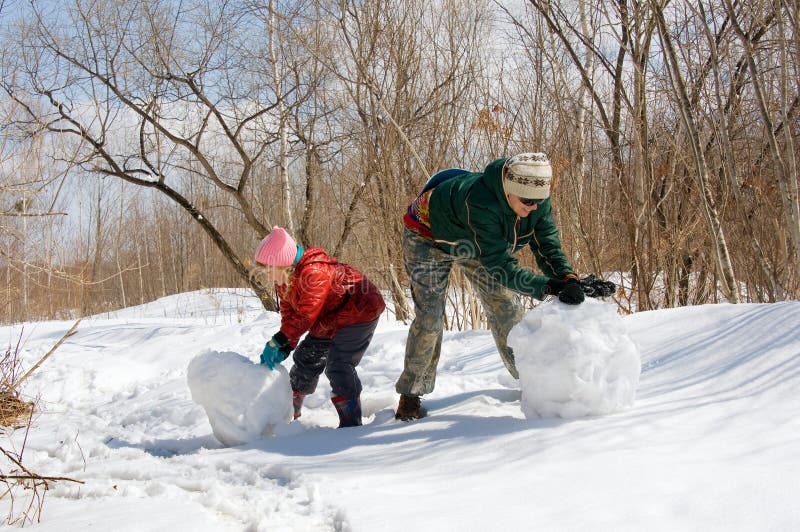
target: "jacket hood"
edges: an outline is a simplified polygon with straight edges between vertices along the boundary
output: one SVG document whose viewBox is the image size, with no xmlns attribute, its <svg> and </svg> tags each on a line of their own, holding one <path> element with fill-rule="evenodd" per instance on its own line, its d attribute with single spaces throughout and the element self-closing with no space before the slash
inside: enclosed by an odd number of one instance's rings
<svg viewBox="0 0 800 532">
<path fill-rule="evenodd" d="M 320 263 L 337 264 L 338 260 L 329 256 L 322 248 L 310 247 L 312 248 L 305 249 L 296 267 L 299 268 L 312 263 Z"/>
<path fill-rule="evenodd" d="M 482 179 L 485 185 L 494 195 L 497 199 L 502 211 L 506 215 L 515 215 L 509 204 L 503 187 L 502 178 L 502 170 L 507 158 L 502 158 L 491 162 L 485 168 Z"/>
</svg>

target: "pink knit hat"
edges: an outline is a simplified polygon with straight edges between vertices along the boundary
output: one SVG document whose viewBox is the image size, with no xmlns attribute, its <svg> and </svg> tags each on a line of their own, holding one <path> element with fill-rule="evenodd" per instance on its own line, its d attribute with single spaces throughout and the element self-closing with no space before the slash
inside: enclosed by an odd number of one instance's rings
<svg viewBox="0 0 800 532">
<path fill-rule="evenodd" d="M 281 227 L 275 226 L 272 230 L 259 244 L 255 255 L 255 259 L 257 263 L 264 265 L 280 267 L 285 267 L 293 265 L 298 252 L 298 248 L 296 243 L 292 237 Z"/>
</svg>

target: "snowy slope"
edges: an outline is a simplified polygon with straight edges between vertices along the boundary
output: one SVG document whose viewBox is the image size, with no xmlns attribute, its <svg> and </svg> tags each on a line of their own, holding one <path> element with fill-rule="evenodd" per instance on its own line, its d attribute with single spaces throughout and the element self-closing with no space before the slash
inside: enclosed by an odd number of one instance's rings
<svg viewBox="0 0 800 532">
<path fill-rule="evenodd" d="M 75 334 L 30 378 L 25 391 L 40 396 L 40 412 L 28 437 L 24 460 L 35 472 L 81 479 L 87 484 L 57 483 L 49 493 L 39 530 L 355 530 L 649 530 L 800 530 L 796 483 L 800 470 L 800 302 L 765 305 L 713 305 L 641 313 L 622 318 L 641 352 L 643 366 L 635 405 L 617 414 L 583 419 L 526 419 L 521 412 L 519 384 L 506 375 L 487 330 L 446 334 L 436 391 L 424 399 L 431 417 L 409 424 L 393 420 L 394 383 L 402 367 L 406 327 L 385 316 L 360 368 L 366 427 L 338 431 L 324 376 L 299 421 L 279 428 L 277 436 L 226 449 L 215 440 L 203 409 L 191 400 L 185 374 L 191 358 L 205 350 L 233 351 L 256 360 L 265 340 L 278 328 L 278 316 L 260 311 L 256 299 L 241 291 L 186 293 L 111 315 L 84 320 Z M 26 365 L 34 363 L 68 329 L 72 322 L 47 322 L 0 328 L 0 338 L 12 345 L 22 333 Z M 16 433 L 3 446 L 20 445 L 22 434 Z"/>
</svg>

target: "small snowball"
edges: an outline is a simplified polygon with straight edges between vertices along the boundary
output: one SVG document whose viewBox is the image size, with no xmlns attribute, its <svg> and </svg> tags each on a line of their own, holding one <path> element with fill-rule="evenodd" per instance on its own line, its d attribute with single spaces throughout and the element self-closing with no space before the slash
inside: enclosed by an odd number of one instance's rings
<svg viewBox="0 0 800 532">
<path fill-rule="evenodd" d="M 215 437 L 226 446 L 240 445 L 272 434 L 277 426 L 288 422 L 292 416 L 292 394 L 287 370 L 279 365 L 273 372 L 237 353 L 209 351 L 193 358 L 188 367 L 187 378 L 193 400 L 205 409 Z"/>
<path fill-rule="evenodd" d="M 628 335 L 624 321 L 617 313 L 615 304 L 588 299 L 582 305 L 572 306 L 555 301 L 539 305 L 528 313 L 509 335 L 509 344 L 514 350 L 521 388 L 521 408 L 526 418 L 547 417 L 573 418 L 586 416 L 610 414 L 632 405 L 641 372 L 641 357 L 637 346 Z"/>
</svg>

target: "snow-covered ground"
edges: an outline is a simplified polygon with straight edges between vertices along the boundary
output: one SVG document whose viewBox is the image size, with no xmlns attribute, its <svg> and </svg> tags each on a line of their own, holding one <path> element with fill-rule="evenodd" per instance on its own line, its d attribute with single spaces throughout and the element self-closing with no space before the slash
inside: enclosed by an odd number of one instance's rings
<svg viewBox="0 0 800 532">
<path fill-rule="evenodd" d="M 402 368 L 406 326 L 385 315 L 361 366 L 365 427 L 339 430 L 324 376 L 316 393 L 308 398 L 301 419 L 276 428 L 275 435 L 235 447 L 224 447 L 214 438 L 205 409 L 191 399 L 186 370 L 196 355 L 210 351 L 237 353 L 256 361 L 266 339 L 278 329 L 279 316 L 261 311 L 257 300 L 245 291 L 219 290 L 184 294 L 82 321 L 77 330 L 28 380 L 23 391 L 39 397 L 39 409 L 25 445 L 24 464 L 39 474 L 80 479 L 86 484 L 55 482 L 47 495 L 39 530 L 191 531 L 246 530 L 460 531 L 573 530 L 688 531 L 800 531 L 797 483 L 800 467 L 800 302 L 759 305 L 712 305 L 639 313 L 620 319 L 641 356 L 642 366 L 634 404 L 609 415 L 569 419 L 525 417 L 519 382 L 507 376 L 488 331 L 446 332 L 435 392 L 423 398 L 430 417 L 410 423 L 394 421 L 394 383 Z M 73 322 L 43 322 L 0 328 L 0 339 L 12 348 L 22 335 L 22 354 L 26 369 L 51 348 Z M 18 430 L 1 442 L 4 448 L 20 448 L 24 434 Z M 541 342 L 555 339 L 543 330 Z"/>
</svg>

